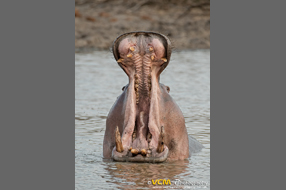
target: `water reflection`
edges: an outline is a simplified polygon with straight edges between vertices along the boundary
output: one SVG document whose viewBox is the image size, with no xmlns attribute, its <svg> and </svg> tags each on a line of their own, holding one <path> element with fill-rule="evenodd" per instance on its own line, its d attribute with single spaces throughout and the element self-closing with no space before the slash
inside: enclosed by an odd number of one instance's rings
<svg viewBox="0 0 286 190">
<path fill-rule="evenodd" d="M 174 177 L 186 172 L 189 164 L 189 160 L 170 162 L 167 164 L 161 164 L 139 163 L 115 163 L 113 168 L 108 167 L 104 168 L 108 171 L 108 174 L 114 178 L 118 178 L 121 180 L 111 181 L 111 182 L 123 188 L 130 188 L 130 189 L 136 185 L 136 187 L 153 187 L 153 185 L 148 184 L 148 181 L 159 179 L 169 179 L 172 181 L 179 178 Z M 121 182 L 124 181 L 124 183 Z"/>
</svg>

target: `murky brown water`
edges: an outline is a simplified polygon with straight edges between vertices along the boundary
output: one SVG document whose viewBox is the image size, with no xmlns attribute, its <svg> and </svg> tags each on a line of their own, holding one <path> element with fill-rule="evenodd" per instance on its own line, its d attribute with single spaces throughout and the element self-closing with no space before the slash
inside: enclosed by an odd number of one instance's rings
<svg viewBox="0 0 286 190">
<path fill-rule="evenodd" d="M 187 181 L 191 183 L 204 181 L 207 185 L 194 184 L 196 185 L 175 185 L 173 181 L 171 186 L 164 186 L 170 188 L 209 189 L 210 185 L 210 50 L 198 50 L 196 51 L 185 51 L 174 53 L 173 54 L 169 65 L 161 75 L 160 82 L 170 87 L 170 94 L 179 106 L 184 114 L 188 133 L 202 143 L 205 147 L 201 152 L 193 154 L 188 160 L 162 163 L 161 164 L 139 163 L 122 163 L 104 159 L 102 155 L 102 145 L 104 134 L 106 117 L 109 111 L 116 99 L 122 92 L 121 88 L 128 83 L 128 79 L 122 69 L 118 66 L 110 52 L 100 51 L 88 54 L 76 54 L 75 57 L 75 183 L 76 189 L 133 189 L 137 188 L 144 189 L 154 188 L 163 186 L 149 184 L 148 181 L 159 179 L 169 179 L 172 181 L 179 180 L 183 182 Z"/>
</svg>

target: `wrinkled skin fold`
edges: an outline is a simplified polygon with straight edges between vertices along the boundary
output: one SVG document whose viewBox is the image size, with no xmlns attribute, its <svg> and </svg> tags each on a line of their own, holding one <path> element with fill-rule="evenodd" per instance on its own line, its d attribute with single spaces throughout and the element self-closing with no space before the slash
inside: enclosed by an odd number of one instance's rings
<svg viewBox="0 0 286 190">
<path fill-rule="evenodd" d="M 189 157 L 189 145 L 187 132 L 183 115 L 181 111 L 169 94 L 170 88 L 164 85 L 159 83 L 160 74 L 165 69 L 169 62 L 171 55 L 171 44 L 168 38 L 162 34 L 151 32 L 131 32 L 119 36 L 113 43 L 112 49 L 115 59 L 119 65 L 127 75 L 129 79 L 129 83 L 124 87 L 122 93 L 114 104 L 109 113 L 106 122 L 106 128 L 103 145 L 103 156 L 106 158 L 112 158 L 116 161 L 145 162 L 163 162 L 167 160 L 181 160 Z"/>
</svg>

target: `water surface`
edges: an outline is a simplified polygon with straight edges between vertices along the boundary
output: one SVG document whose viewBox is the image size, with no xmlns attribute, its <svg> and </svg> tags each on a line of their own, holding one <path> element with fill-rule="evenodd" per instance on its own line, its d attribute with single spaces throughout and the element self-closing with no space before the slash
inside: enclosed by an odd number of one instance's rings
<svg viewBox="0 0 286 190">
<path fill-rule="evenodd" d="M 209 189 L 210 177 L 210 50 L 199 50 L 193 51 L 189 50 L 187 51 L 177 52 L 173 53 L 169 65 L 163 72 L 160 78 L 160 82 L 170 87 L 170 94 L 182 110 L 185 118 L 188 134 L 195 138 L 206 147 L 200 152 L 193 154 L 191 158 L 183 161 L 168 162 L 159 164 L 141 163 L 124 163 L 103 159 L 102 146 L 105 129 L 105 124 L 108 113 L 116 99 L 122 92 L 121 88 L 128 83 L 128 78 L 121 68 L 118 66 L 111 53 L 107 51 L 97 51 L 92 53 L 75 55 L 75 183 L 76 189 L 114 189 L 118 188 L 133 189 L 137 187 L 141 189 L 147 189 L 155 187 L 148 184 L 148 181 L 166 178 L 166 179 L 193 182 L 207 182 L 207 186 L 196 185 L 194 186 L 171 186 L 175 188 L 204 189 Z"/>
</svg>

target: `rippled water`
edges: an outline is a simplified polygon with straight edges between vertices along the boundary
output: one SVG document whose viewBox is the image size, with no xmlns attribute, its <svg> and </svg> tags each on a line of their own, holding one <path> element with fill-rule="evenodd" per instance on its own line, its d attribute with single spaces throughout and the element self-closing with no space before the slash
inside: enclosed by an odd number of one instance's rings
<svg viewBox="0 0 286 190">
<path fill-rule="evenodd" d="M 128 78 L 121 68 L 117 65 L 111 53 L 107 51 L 98 51 L 87 54 L 76 54 L 75 57 L 75 183 L 76 189 L 133 189 L 135 188 L 146 189 L 163 186 L 149 185 L 148 181 L 165 178 L 166 179 L 193 182 L 207 182 L 207 186 L 198 185 L 188 186 L 176 186 L 173 182 L 171 187 L 176 188 L 203 189 L 209 189 L 210 177 L 210 50 L 198 50 L 196 51 L 185 51 L 173 53 L 169 66 L 163 72 L 160 78 L 160 82 L 170 87 L 170 94 L 182 110 L 185 118 L 188 134 L 194 137 L 203 144 L 205 148 L 201 152 L 193 154 L 188 160 L 162 163 L 161 164 L 139 163 L 128 163 L 114 162 L 111 160 L 103 159 L 102 150 L 102 146 L 105 129 L 106 116 L 116 99 L 122 92 L 122 87 L 128 83 Z"/>
</svg>

